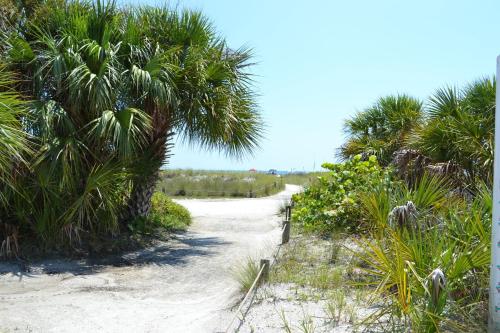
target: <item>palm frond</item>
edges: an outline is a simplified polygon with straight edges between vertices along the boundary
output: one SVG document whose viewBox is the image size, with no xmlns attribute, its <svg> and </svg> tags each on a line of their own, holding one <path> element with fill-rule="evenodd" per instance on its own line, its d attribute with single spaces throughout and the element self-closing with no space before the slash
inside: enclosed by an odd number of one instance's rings
<svg viewBox="0 0 500 333">
<path fill-rule="evenodd" d="M 117 111 L 108 110 L 103 112 L 101 116 L 92 121 L 90 130 L 87 135 L 89 140 L 94 140 L 99 138 L 102 146 L 112 145 L 112 151 L 116 149 L 120 158 L 125 159 L 135 157 L 140 150 L 144 148 L 147 143 L 152 126 L 150 117 L 144 112 L 140 110 L 132 108 L 127 108 Z"/>
<path fill-rule="evenodd" d="M 4 189 L 0 193 L 0 204 L 6 204 L 6 199 L 4 195 L 5 187 L 9 187 L 12 191 L 16 189 L 16 179 L 19 175 L 20 170 L 27 165 L 27 159 L 31 151 L 27 135 L 22 129 L 21 119 L 27 115 L 27 104 L 24 102 L 19 94 L 9 87 L 15 83 L 13 74 L 8 72 L 4 66 L 0 64 L 0 152 L 0 188 Z"/>
<path fill-rule="evenodd" d="M 395 152 L 405 146 L 408 138 L 411 132 L 421 121 L 423 117 L 422 102 L 407 95 L 397 95 L 395 96 L 388 96 L 381 98 L 372 106 L 357 114 L 353 117 L 344 123 L 344 130 L 348 137 L 347 142 L 340 148 L 340 155 L 344 158 L 349 158 L 357 154 L 376 155 L 384 166 L 390 163 Z"/>
</svg>

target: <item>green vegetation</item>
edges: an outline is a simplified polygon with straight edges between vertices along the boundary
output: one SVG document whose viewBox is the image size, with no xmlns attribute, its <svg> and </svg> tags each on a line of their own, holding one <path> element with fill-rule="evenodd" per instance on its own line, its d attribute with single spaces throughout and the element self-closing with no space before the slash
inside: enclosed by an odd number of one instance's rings
<svg viewBox="0 0 500 333">
<path fill-rule="evenodd" d="M 159 171 L 169 157 L 174 131 L 187 142 L 236 156 L 253 151 L 258 144 L 263 128 L 250 76 L 251 51 L 231 48 L 205 16 L 196 11 L 149 7 L 119 7 L 113 2 L 64 0 L 18 1 L 0 0 L 0 257 L 18 257 L 25 242 L 43 251 L 50 248 L 73 250 L 84 245 L 99 251 L 107 239 L 122 234 L 152 234 L 155 229 L 184 230 L 190 222 L 189 213 L 166 196 L 256 197 L 276 193 L 287 183 L 304 184 L 308 189 L 294 197 L 293 225 L 306 234 L 317 233 L 312 244 L 303 234 L 284 250 L 270 276 L 271 283 L 292 283 L 310 291 L 331 297 L 324 309 L 333 325 L 355 318 L 348 306 L 346 291 L 371 290 L 378 308 L 363 323 L 387 330 L 420 332 L 485 331 L 491 231 L 493 142 L 496 81 L 485 77 L 461 89 L 454 87 L 438 89 L 425 103 L 407 95 L 386 96 L 345 122 L 347 139 L 339 150 L 344 163 L 325 163 L 326 174 L 277 177 L 265 174 L 170 171 Z M 243 290 L 247 290 L 258 271 L 258 264 L 250 260 L 242 267 L 238 278 Z M 337 239 L 327 237 L 343 232 L 357 244 L 339 246 Z M 303 332 L 315 331 L 311 317 L 305 316 L 300 327 Z"/>
<path fill-rule="evenodd" d="M 3 0 L 0 21 L 1 46 L 0 85 L 0 236 L 1 256 L 17 256 L 24 241 L 41 248 L 62 248 L 73 249 L 85 243 L 94 244 L 107 237 L 130 231 L 139 219 L 156 221 L 158 225 L 175 227 L 186 223 L 165 218 L 164 212 L 172 213 L 172 208 L 166 209 L 159 215 L 151 214 L 152 198 L 161 166 L 169 156 L 173 131 L 189 142 L 238 156 L 255 148 L 262 132 L 262 122 L 256 108 L 249 70 L 251 59 L 250 50 L 230 48 L 206 17 L 196 11 L 149 7 L 118 7 L 115 2 L 59 0 L 26 1 L 22 2 Z"/>
<path fill-rule="evenodd" d="M 355 230 L 361 226 L 360 194 L 368 188 L 377 188 L 390 181 L 390 172 L 381 168 L 378 164 L 375 156 L 371 156 L 367 161 L 362 161 L 360 155 L 342 164 L 334 164 L 326 163 L 321 166 L 330 171 L 318 179 L 315 185 L 308 187 L 302 194 L 294 196 L 295 207 L 294 216 L 306 231 L 315 231 L 323 233 L 327 233 L 339 227 L 345 227 Z"/>
<path fill-rule="evenodd" d="M 245 261 L 240 264 L 233 269 L 233 273 L 239 285 L 241 293 L 246 293 L 249 291 L 258 275 L 260 270 L 260 265 L 258 261 L 248 256 Z"/>
<path fill-rule="evenodd" d="M 350 248 L 357 264 L 349 270 L 363 272 L 351 278 L 351 283 L 371 291 L 379 309 L 364 319 L 364 326 L 372 324 L 379 329 L 398 331 L 432 332 L 447 331 L 481 332 L 486 330 L 490 255 L 492 199 L 491 195 L 495 97 L 495 80 L 482 79 L 461 90 L 454 88 L 439 89 L 425 104 L 405 95 L 380 99 L 375 105 L 346 121 L 347 141 L 339 151 L 345 163 L 323 165 L 329 172 L 294 198 L 295 204 L 293 216 L 294 226 L 302 231 L 319 233 L 323 236 L 344 232 L 357 234 L 356 247 Z M 308 284 L 315 288 L 335 289 L 334 285 L 311 283 L 326 273 L 318 269 L 314 274 L 299 277 L 294 273 L 281 279 L 299 284 Z M 335 319 L 337 305 L 327 309 Z M 308 272 L 297 267 L 284 272 Z M 339 280 L 329 275 L 328 282 Z M 292 260 L 287 265 L 296 265 Z"/>
<path fill-rule="evenodd" d="M 423 103 L 405 95 L 382 98 L 372 107 L 360 112 L 345 122 L 345 129 L 348 139 L 340 150 L 340 156 L 348 160 L 359 153 L 364 157 L 375 154 L 383 166 L 393 163 L 403 177 L 419 177 L 425 168 L 446 175 L 462 186 L 471 186 L 477 177 L 489 184 L 492 182 L 493 144 L 495 99 L 495 79 L 484 78 L 468 85 L 464 88 L 448 87 L 437 90 L 422 107 Z"/>
<path fill-rule="evenodd" d="M 168 170 L 160 172 L 160 180 L 157 186 L 157 190 L 172 196 L 203 197 L 255 197 L 268 196 L 279 192 L 283 190 L 285 185 L 283 178 L 267 174 L 252 172 L 209 171 L 181 170 Z"/>
<path fill-rule="evenodd" d="M 308 304 L 317 304 L 317 311 L 322 311 L 323 315 L 314 311 L 314 321 L 306 312 L 303 317 L 310 317 L 309 325 L 333 330 L 338 326 L 353 328 L 359 328 L 362 332 L 364 327 L 359 317 L 360 309 L 366 312 L 370 294 L 370 290 L 359 283 L 367 278 L 357 267 L 361 261 L 354 255 L 351 249 L 357 248 L 355 238 L 345 234 L 327 238 L 314 235 L 309 233 L 303 234 L 300 229 L 295 228 L 290 243 L 282 247 L 280 254 L 270 271 L 269 283 L 276 286 L 286 286 L 290 289 L 285 295 L 280 293 L 281 288 L 277 287 L 278 292 L 274 288 L 269 288 L 263 292 L 262 298 L 267 299 L 273 296 L 278 302 L 283 301 L 283 297 L 293 304 L 299 304 L 304 301 Z M 284 326 L 300 328 L 304 320 L 291 322 L 286 318 L 284 309 L 279 314 Z M 368 314 L 375 311 L 368 309 Z"/>
<path fill-rule="evenodd" d="M 150 219 L 156 224 L 165 228 L 177 230 L 186 230 L 187 226 L 191 223 L 191 218 L 190 214 L 188 210 L 182 206 L 174 202 L 167 196 L 160 192 L 155 192 L 152 197 L 152 211 L 150 215 Z"/>
<path fill-rule="evenodd" d="M 344 126 L 345 132 L 349 135 L 349 139 L 340 149 L 340 154 L 343 158 L 348 159 L 360 154 L 364 154 L 364 156 L 375 155 L 383 166 L 387 165 L 391 162 L 393 153 L 401 148 L 414 127 L 422 121 L 423 117 L 422 102 L 416 99 L 406 95 L 400 95 L 396 96 L 389 96 L 380 98 L 374 105 L 356 114 L 353 118 L 346 120 Z"/>
<path fill-rule="evenodd" d="M 161 228 L 165 230 L 178 231 L 184 231 L 191 223 L 191 216 L 188 210 L 181 205 L 174 202 L 171 198 L 160 192 L 155 192 L 152 197 L 152 204 L 151 211 L 148 217 L 138 217 L 128 224 L 129 229 L 133 232 L 149 233 L 153 232 L 155 228 Z"/>
<path fill-rule="evenodd" d="M 320 173 L 289 174 L 280 176 L 256 172 L 224 171 L 184 170 L 164 170 L 160 172 L 160 179 L 157 185 L 156 190 L 164 193 L 170 196 L 189 197 L 198 197 L 202 198 L 211 197 L 246 197 L 251 198 L 273 195 L 283 190 L 286 184 L 306 185 L 315 181 Z"/>
<path fill-rule="evenodd" d="M 493 165 L 494 120 L 495 108 L 495 90 L 496 84 L 495 79 L 485 78 L 474 82 L 461 89 L 454 87 L 437 90 L 429 100 L 425 120 L 415 128 L 407 143 L 408 147 L 416 150 L 422 155 L 428 158 L 427 163 L 436 165 L 453 178 L 453 180 L 463 186 L 471 186 L 477 177 L 491 186 L 492 181 Z M 416 156 L 410 162 L 415 162 Z"/>
<path fill-rule="evenodd" d="M 377 226 L 374 233 L 361 239 L 358 245 L 364 250 L 357 255 L 364 263 L 364 268 L 372 279 L 369 284 L 373 285 L 385 304 L 378 315 L 388 314 L 395 315 L 399 325 L 411 325 L 417 332 L 433 332 L 454 327 L 461 327 L 480 331 L 485 328 L 487 308 L 486 304 L 490 256 L 491 196 L 485 189 L 477 193 L 471 202 L 451 194 L 451 190 L 446 183 L 439 179 L 424 176 L 414 188 L 408 188 L 403 184 L 393 185 L 387 189 L 388 194 L 379 199 L 380 206 L 372 205 L 373 199 L 378 193 L 372 192 L 366 196 L 373 198 L 364 202 L 364 209 L 369 217 L 368 221 Z M 443 281 L 433 281 L 436 274 L 443 274 Z M 382 207 L 392 207 L 386 219 L 378 218 L 385 215 L 387 210 Z M 467 309 L 466 317 L 463 308 Z"/>
<path fill-rule="evenodd" d="M 319 178 L 325 174 L 325 172 L 321 171 L 317 172 L 301 173 L 293 173 L 287 174 L 283 176 L 283 181 L 287 184 L 291 184 L 303 186 L 307 187 L 317 182 Z"/>
<path fill-rule="evenodd" d="M 309 239 L 297 237 L 293 242 L 293 246 L 285 248 L 277 264 L 272 267 L 270 274 L 270 282 L 275 283 L 293 283 L 301 287 L 309 287 L 323 291 L 334 290 L 341 287 L 345 283 L 343 276 L 345 269 L 348 264 L 346 256 L 337 254 L 337 260 L 332 262 L 332 256 L 333 246 L 340 246 L 332 240 Z M 335 250 L 344 251 L 339 248 Z"/>
</svg>

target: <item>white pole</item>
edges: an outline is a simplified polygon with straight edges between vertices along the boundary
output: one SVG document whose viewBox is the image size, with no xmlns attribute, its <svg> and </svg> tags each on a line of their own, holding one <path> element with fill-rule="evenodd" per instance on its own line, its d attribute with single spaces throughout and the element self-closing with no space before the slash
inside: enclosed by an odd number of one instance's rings
<svg viewBox="0 0 500 333">
<path fill-rule="evenodd" d="M 497 67 L 496 76 L 497 80 L 496 91 L 495 129 L 494 166 L 493 193 L 492 231 L 491 258 L 490 275 L 489 329 L 490 332 L 500 332 L 500 110 L 500 86 L 498 81 L 500 78 L 500 55 L 497 58 Z"/>
</svg>

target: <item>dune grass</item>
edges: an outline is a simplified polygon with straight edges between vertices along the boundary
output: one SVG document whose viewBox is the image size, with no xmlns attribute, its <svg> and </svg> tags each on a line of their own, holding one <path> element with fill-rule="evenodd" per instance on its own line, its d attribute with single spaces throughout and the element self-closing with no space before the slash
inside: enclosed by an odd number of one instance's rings
<svg viewBox="0 0 500 333">
<path fill-rule="evenodd" d="M 239 286 L 242 293 L 247 293 L 250 289 L 260 271 L 260 265 L 257 261 L 250 257 L 248 257 L 236 266 L 233 270 L 233 274 Z"/>
<path fill-rule="evenodd" d="M 310 173 L 283 175 L 282 176 L 256 172 L 224 171 L 188 170 L 177 169 L 173 170 L 163 170 L 160 174 L 160 179 L 157 186 L 157 190 L 170 196 L 179 197 L 196 197 L 200 198 L 215 197 L 231 197 L 236 198 L 240 197 L 251 198 L 267 196 L 275 194 L 283 190 L 286 183 L 291 184 L 304 185 L 313 181 L 317 178 L 315 174 Z"/>
</svg>

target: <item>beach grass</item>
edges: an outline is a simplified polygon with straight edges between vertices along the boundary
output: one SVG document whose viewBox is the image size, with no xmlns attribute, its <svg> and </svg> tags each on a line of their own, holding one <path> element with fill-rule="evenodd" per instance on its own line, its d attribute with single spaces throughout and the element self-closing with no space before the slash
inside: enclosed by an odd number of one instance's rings
<svg viewBox="0 0 500 333">
<path fill-rule="evenodd" d="M 203 170 L 181 169 L 174 169 L 170 170 L 161 170 L 160 177 L 156 190 L 173 197 L 193 197 L 202 198 L 217 197 L 240 198 L 251 198 L 269 196 L 277 193 L 281 191 L 285 188 L 285 184 L 305 185 L 313 181 L 317 178 L 317 173 L 307 173 L 280 175 L 269 174 L 264 172 L 242 171 L 219 171 Z"/>
</svg>

